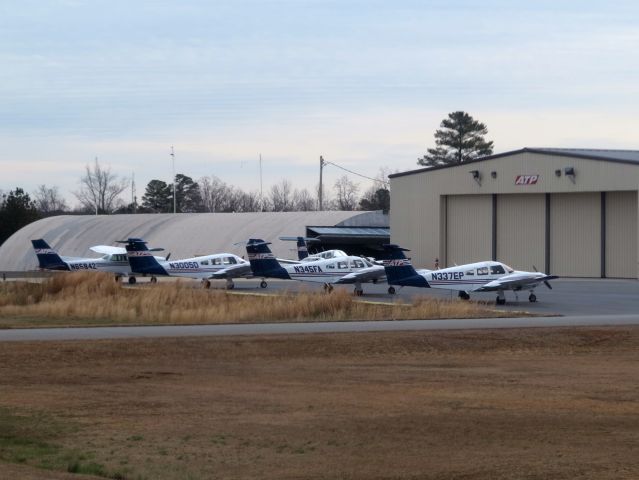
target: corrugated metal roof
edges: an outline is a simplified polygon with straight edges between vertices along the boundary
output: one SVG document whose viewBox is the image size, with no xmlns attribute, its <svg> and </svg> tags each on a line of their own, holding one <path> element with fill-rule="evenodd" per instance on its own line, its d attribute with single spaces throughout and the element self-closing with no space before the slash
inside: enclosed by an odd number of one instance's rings
<svg viewBox="0 0 639 480">
<path fill-rule="evenodd" d="M 617 161 L 634 162 L 639 163 L 639 150 L 623 150 L 601 149 L 586 149 L 564 148 L 532 148 L 528 151 L 536 151 L 544 153 L 582 157 L 594 159 Z"/>
<path fill-rule="evenodd" d="M 308 230 L 321 236 L 324 235 L 332 236 L 365 237 L 379 237 L 390 236 L 390 228 L 382 227 L 315 227 L 309 226 Z"/>
<path fill-rule="evenodd" d="M 175 259 L 207 254 L 227 252 L 245 256 L 244 247 L 233 243 L 259 237 L 274 242 L 271 247 L 276 256 L 284 258 L 293 256 L 290 243 L 275 240 L 280 236 L 305 235 L 307 225 L 319 225 L 360 224 L 357 217 L 362 216 L 371 225 L 388 224 L 388 220 L 381 213 L 376 215 L 369 212 L 322 211 L 318 212 L 211 213 L 181 214 L 150 214 L 91 216 L 64 215 L 42 219 L 26 226 L 14 234 L 0 246 L 0 270 L 17 271 L 37 268 L 37 260 L 30 243 L 31 239 L 44 238 L 64 256 L 98 257 L 87 249 L 94 245 L 113 245 L 116 241 L 132 237 L 140 237 L 148 241 L 150 247 L 161 247 Z"/>
<path fill-rule="evenodd" d="M 533 153 L 567 157 L 580 158 L 618 163 L 624 163 L 639 164 L 639 150 L 592 149 L 564 148 L 526 148 L 505 152 L 468 161 L 461 165 L 465 165 L 525 153 Z M 427 167 L 389 175 L 389 178 L 393 178 L 431 171 L 457 167 L 461 164 L 455 164 L 442 166 Z"/>
</svg>

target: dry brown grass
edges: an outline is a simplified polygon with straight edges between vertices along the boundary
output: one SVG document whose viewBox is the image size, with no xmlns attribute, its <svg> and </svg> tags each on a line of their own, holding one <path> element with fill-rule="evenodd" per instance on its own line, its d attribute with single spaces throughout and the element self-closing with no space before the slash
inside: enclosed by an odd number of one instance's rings
<svg viewBox="0 0 639 480">
<path fill-rule="evenodd" d="M 639 476 L 639 410 L 637 376 L 639 356 L 639 327 L 387 333 L 125 340 L 90 342 L 0 342 L 0 478 L 71 479 L 42 469 L 89 471 L 111 478 L 134 480 L 236 479 L 463 480 L 636 480 Z M 22 462 L 22 468 L 4 464 Z"/>
<path fill-rule="evenodd" d="M 237 294 L 224 291 L 193 288 L 192 283 L 177 282 L 134 288 L 129 288 L 115 282 L 110 274 L 82 273 L 60 275 L 40 283 L 12 282 L 0 285 L 0 317 L 4 326 L 51 323 L 80 324 L 180 324 L 235 323 L 291 321 L 343 321 L 352 320 L 464 318 L 513 315 L 513 312 L 500 312 L 473 302 L 426 299 L 417 300 L 411 305 L 395 303 L 384 304 L 358 301 L 345 290 L 337 290 L 330 294 L 316 293 L 257 295 Z"/>
</svg>

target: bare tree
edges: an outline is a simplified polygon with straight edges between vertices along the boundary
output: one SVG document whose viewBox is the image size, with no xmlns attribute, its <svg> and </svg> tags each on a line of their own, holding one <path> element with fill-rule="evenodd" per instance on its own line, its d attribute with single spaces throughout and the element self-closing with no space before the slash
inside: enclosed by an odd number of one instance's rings
<svg viewBox="0 0 639 480">
<path fill-rule="evenodd" d="M 202 201 L 206 212 L 224 212 L 229 203 L 230 197 L 233 189 L 215 175 L 210 177 L 202 177 L 198 182 L 200 186 Z"/>
<path fill-rule="evenodd" d="M 93 167 L 87 165 L 85 175 L 80 178 L 80 190 L 73 193 L 78 199 L 84 208 L 89 211 L 99 213 L 110 213 L 122 202 L 117 197 L 128 187 L 128 181 L 125 179 L 119 180 L 117 175 L 111 173 L 110 168 L 104 169 L 100 166 L 96 157 Z"/>
<path fill-rule="evenodd" d="M 280 183 L 272 186 L 270 193 L 270 200 L 272 204 L 272 211 L 290 211 L 292 207 L 292 186 L 290 180 L 283 179 Z"/>
<path fill-rule="evenodd" d="M 63 212 L 69 210 L 65 200 L 60 194 L 57 186 L 49 187 L 43 184 L 38 186 L 37 190 L 34 193 L 34 199 L 38 210 L 41 214 L 46 215 Z"/>
<path fill-rule="evenodd" d="M 311 211 L 316 210 L 317 200 L 314 199 L 306 188 L 300 190 L 295 190 L 293 194 L 293 209 L 296 211 Z"/>
<path fill-rule="evenodd" d="M 357 193 L 359 189 L 359 186 L 353 182 L 345 175 L 344 175 L 338 179 L 335 184 L 335 189 L 337 198 L 336 200 L 340 210 L 351 211 L 356 209 L 358 202 Z"/>
</svg>

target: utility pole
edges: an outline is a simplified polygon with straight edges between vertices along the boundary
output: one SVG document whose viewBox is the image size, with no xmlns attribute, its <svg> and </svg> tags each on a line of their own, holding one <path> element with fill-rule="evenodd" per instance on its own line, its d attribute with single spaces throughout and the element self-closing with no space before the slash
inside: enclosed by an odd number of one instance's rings
<svg viewBox="0 0 639 480">
<path fill-rule="evenodd" d="M 260 178 L 260 211 L 263 212 L 263 204 L 264 206 L 263 197 L 263 192 L 262 171 L 262 157 L 260 152 L 259 156 L 259 160 Z"/>
<path fill-rule="evenodd" d="M 136 213 L 136 192 L 135 179 L 135 175 L 133 171 L 132 173 L 131 187 L 132 201 L 132 209 L 133 213 Z"/>
<path fill-rule="evenodd" d="M 323 211 L 323 167 L 325 166 L 325 162 L 322 156 L 320 156 L 320 167 L 319 188 L 318 196 L 319 198 L 319 211 Z"/>
<path fill-rule="evenodd" d="M 172 158 L 172 165 L 173 187 L 173 212 L 175 215 L 176 211 L 176 193 L 175 172 L 175 162 L 174 149 L 172 145 L 171 147 L 171 152 L 170 154 Z"/>
</svg>

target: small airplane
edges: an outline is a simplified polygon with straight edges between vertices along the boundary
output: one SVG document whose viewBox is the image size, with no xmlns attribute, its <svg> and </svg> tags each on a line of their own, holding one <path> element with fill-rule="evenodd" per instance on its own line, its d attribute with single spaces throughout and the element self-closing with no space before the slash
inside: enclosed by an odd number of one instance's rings
<svg viewBox="0 0 639 480">
<path fill-rule="evenodd" d="M 235 286 L 233 280 L 235 278 L 252 276 L 251 268 L 249 262 L 238 256 L 230 253 L 223 253 L 176 260 L 159 260 L 150 253 L 156 249 L 148 249 L 145 241 L 138 238 L 130 238 L 119 242 L 125 244 L 126 255 L 132 271 L 139 274 L 153 275 L 152 279 L 156 276 L 172 276 L 201 279 L 205 288 L 210 288 L 210 279 L 223 279 L 227 281 L 226 288 L 232 290 Z M 266 288 L 266 282 L 262 281 L 261 287 Z"/>
<path fill-rule="evenodd" d="M 135 278 L 132 274 L 129 264 L 126 257 L 126 252 L 125 248 L 102 245 L 90 247 L 91 250 L 104 256 L 97 258 L 73 257 L 61 256 L 43 239 L 30 240 L 39 262 L 39 268 L 45 270 L 70 271 L 97 271 L 114 273 L 117 279 L 123 276 L 128 276 L 130 281 Z"/>
<path fill-rule="evenodd" d="M 373 265 L 368 260 L 354 256 L 340 256 L 332 258 L 322 258 L 297 264 L 282 266 L 275 257 L 268 246 L 270 243 L 260 239 L 251 239 L 245 244 L 252 271 L 255 276 L 297 280 L 318 283 L 323 283 L 325 291 L 332 291 L 334 284 L 354 284 L 354 294 L 360 297 L 363 293 L 362 282 L 377 282 L 385 277 L 384 267 L 380 265 Z"/>
<path fill-rule="evenodd" d="M 536 302 L 537 298 L 534 291 L 542 282 L 551 290 L 550 281 L 559 277 L 539 272 L 516 271 L 501 262 L 491 261 L 485 261 L 436 270 L 415 270 L 404 252 L 408 250 L 395 245 L 384 245 L 385 249 L 389 254 L 388 259 L 383 262 L 389 287 L 388 292 L 394 295 L 395 289 L 392 285 L 455 290 L 459 292 L 459 297 L 466 300 L 470 298 L 469 292 L 497 292 L 496 305 L 505 305 L 505 290 L 512 290 L 517 298 L 516 292 L 527 289 L 530 293 L 528 298 L 530 302 Z"/>
<path fill-rule="evenodd" d="M 278 258 L 277 260 L 281 263 L 296 263 L 314 261 L 322 259 L 329 259 L 349 256 L 344 251 L 335 249 L 327 250 L 314 254 L 309 255 L 308 250 L 308 243 L 315 242 L 319 242 L 319 240 L 315 238 L 310 238 L 298 236 L 299 237 L 291 237 L 283 236 L 278 238 L 283 241 L 296 241 L 298 256 L 298 261 L 285 260 Z"/>
</svg>

